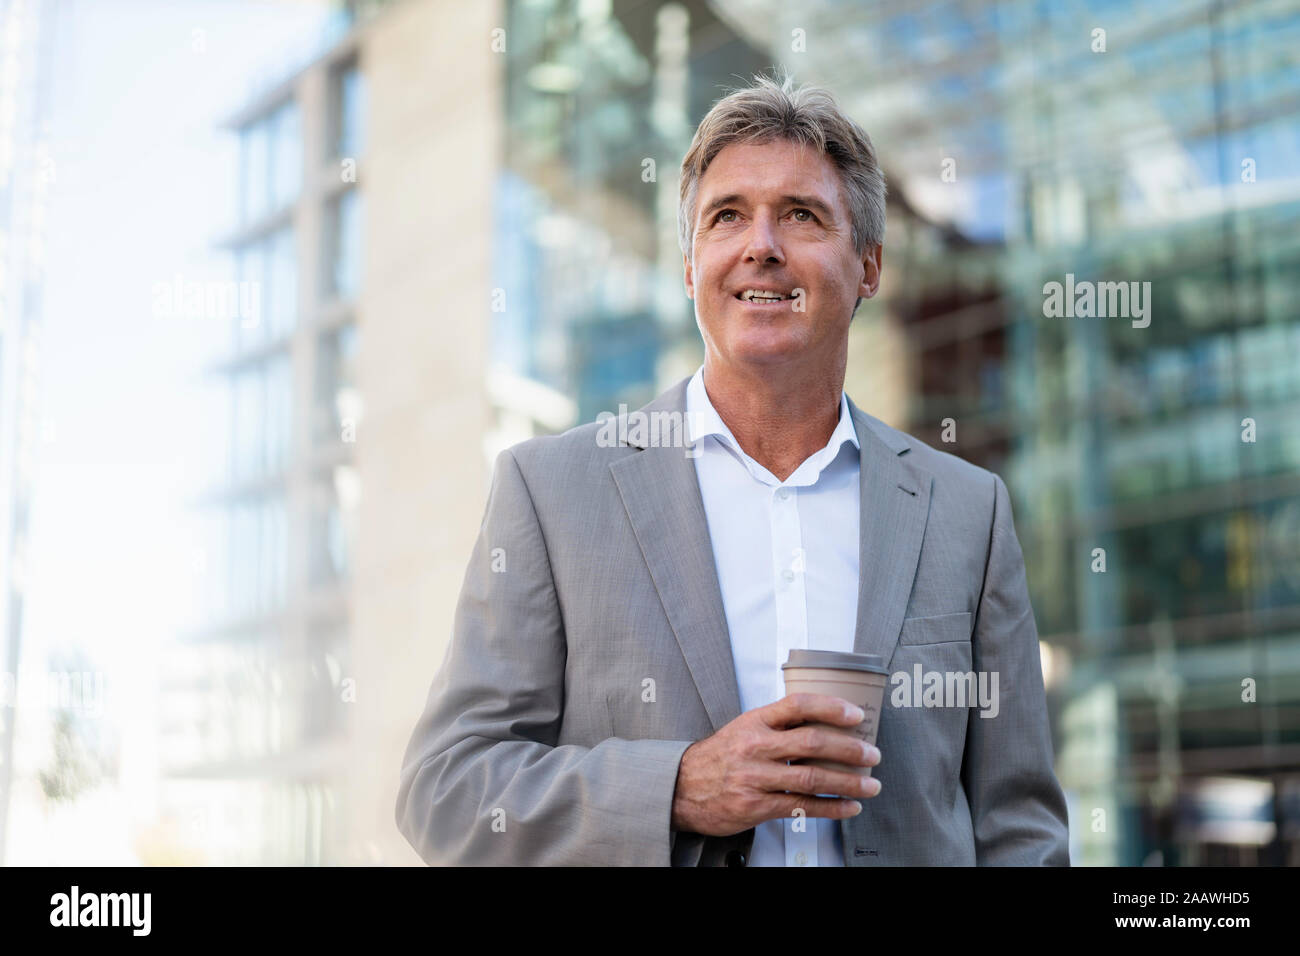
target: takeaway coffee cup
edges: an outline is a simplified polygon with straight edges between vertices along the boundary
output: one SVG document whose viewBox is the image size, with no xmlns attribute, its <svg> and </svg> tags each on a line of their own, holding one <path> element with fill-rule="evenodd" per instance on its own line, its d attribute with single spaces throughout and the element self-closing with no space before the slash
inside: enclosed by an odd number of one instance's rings
<svg viewBox="0 0 1300 956">
<path fill-rule="evenodd" d="M 849 733 L 870 744 L 875 744 L 884 691 L 889 674 L 880 656 L 831 651 L 791 649 L 787 662 L 782 665 L 786 693 L 813 693 L 840 697 L 862 708 L 865 714 L 864 721 L 852 728 L 816 723 L 812 724 L 842 733 Z M 791 763 L 809 763 L 827 769 L 870 777 L 872 768 L 807 757 Z"/>
</svg>

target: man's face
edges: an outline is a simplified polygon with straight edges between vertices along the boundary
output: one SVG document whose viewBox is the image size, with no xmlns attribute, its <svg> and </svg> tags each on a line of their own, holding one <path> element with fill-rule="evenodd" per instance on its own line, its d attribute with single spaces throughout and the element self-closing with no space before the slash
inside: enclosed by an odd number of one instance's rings
<svg viewBox="0 0 1300 956">
<path fill-rule="evenodd" d="M 873 297 L 879 286 L 881 247 L 869 247 L 863 257 L 853 250 L 850 217 L 836 168 L 817 148 L 780 140 L 764 144 L 731 144 L 719 152 L 700 180 L 693 230 L 693 262 L 685 260 L 685 281 L 709 355 L 725 363 L 760 366 L 797 360 L 834 368 L 844 350 L 856 299 Z M 802 311 L 791 298 L 773 302 L 747 302 L 741 295 L 752 289 L 790 294 L 800 288 Z"/>
</svg>

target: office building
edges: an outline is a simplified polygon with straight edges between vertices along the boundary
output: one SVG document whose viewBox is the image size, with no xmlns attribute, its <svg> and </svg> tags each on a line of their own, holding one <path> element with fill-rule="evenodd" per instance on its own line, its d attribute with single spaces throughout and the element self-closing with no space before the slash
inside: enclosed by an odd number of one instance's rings
<svg viewBox="0 0 1300 956">
<path fill-rule="evenodd" d="M 165 800 L 179 847 L 196 863 L 386 863 L 405 848 L 392 823 L 392 797 L 412 706 L 417 706 L 440 659 L 463 561 L 473 540 L 487 478 L 482 442 L 488 429 L 484 352 L 488 232 L 462 228 L 489 207 L 495 113 L 488 41 L 492 5 L 409 2 L 345 6 L 332 17 L 308 62 L 266 85 L 227 121 L 239 144 L 239 224 L 220 244 L 231 253 L 237 281 L 260 292 L 260 320 L 234 322 L 230 349 L 209 372 L 228 404 L 229 468 L 203 506 L 211 532 L 209 623 L 178 640 L 168 661 L 163 730 Z M 471 55 L 459 39 L 478 20 L 486 43 Z"/>
<path fill-rule="evenodd" d="M 1300 851 L 1294 764 L 1300 740 L 1300 430 L 1300 326 L 1295 309 L 1300 130 L 1295 113 L 1300 8 L 1294 2 L 1105 4 L 934 3 L 854 5 L 757 0 L 621 5 L 556 1 L 509 5 L 515 49 L 507 79 L 508 144 L 497 266 L 502 286 L 522 285 L 529 308 L 496 319 L 492 359 L 572 400 L 578 420 L 645 400 L 694 368 L 702 353 L 683 291 L 675 238 L 676 170 L 696 123 L 724 89 L 778 63 L 803 81 L 827 86 L 873 138 L 891 187 L 882 294 L 855 317 L 846 388 L 866 410 L 936 446 L 1001 473 L 1011 490 L 1042 644 L 1060 778 L 1070 799 L 1076 864 L 1296 863 Z M 1108 285 L 1118 316 L 1055 315 L 1045 289 L 1076 282 Z"/>
</svg>

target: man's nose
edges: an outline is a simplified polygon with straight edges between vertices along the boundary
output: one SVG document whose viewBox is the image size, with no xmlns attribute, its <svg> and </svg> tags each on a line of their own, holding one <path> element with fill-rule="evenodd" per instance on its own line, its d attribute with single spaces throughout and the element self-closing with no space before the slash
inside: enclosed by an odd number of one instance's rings
<svg viewBox="0 0 1300 956">
<path fill-rule="evenodd" d="M 745 255 L 748 261 L 782 263 L 784 258 L 780 245 L 775 223 L 768 216 L 756 216 L 748 232 Z"/>
</svg>

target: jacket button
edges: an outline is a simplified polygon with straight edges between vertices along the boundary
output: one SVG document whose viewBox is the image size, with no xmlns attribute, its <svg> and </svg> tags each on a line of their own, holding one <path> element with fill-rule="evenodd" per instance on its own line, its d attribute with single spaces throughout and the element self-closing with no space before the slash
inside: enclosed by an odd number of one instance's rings
<svg viewBox="0 0 1300 956">
<path fill-rule="evenodd" d="M 725 860 L 727 866 L 734 867 L 742 867 L 746 865 L 746 858 L 744 853 L 738 850 L 732 850 L 727 853 Z"/>
</svg>

